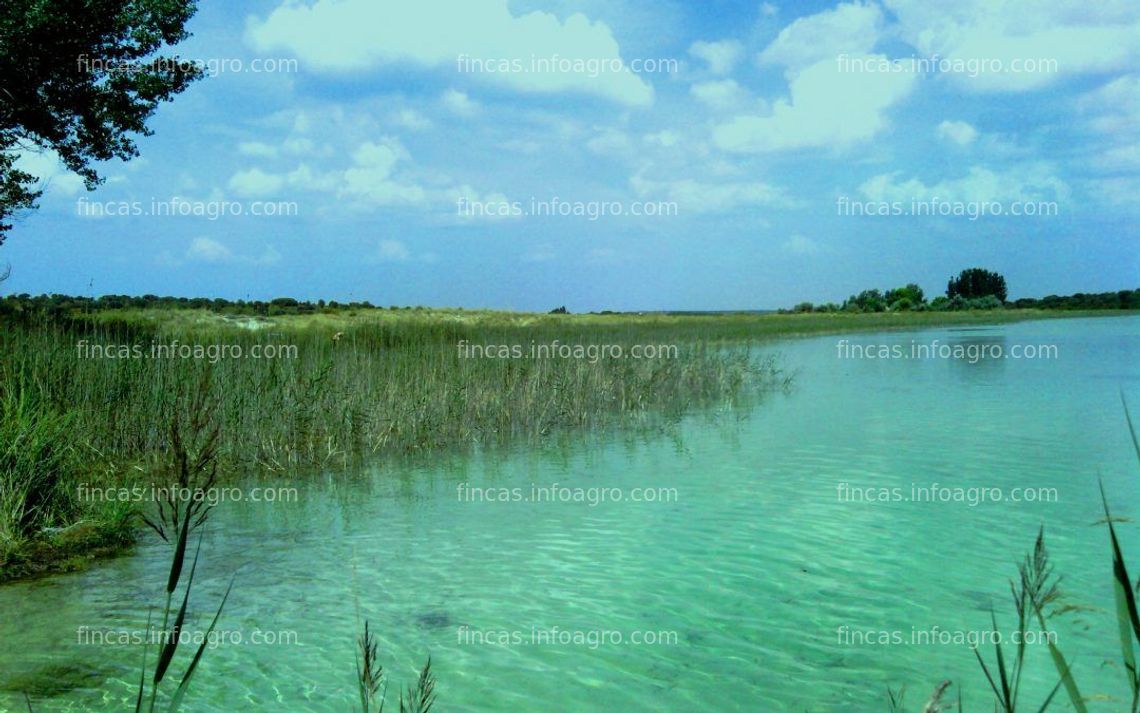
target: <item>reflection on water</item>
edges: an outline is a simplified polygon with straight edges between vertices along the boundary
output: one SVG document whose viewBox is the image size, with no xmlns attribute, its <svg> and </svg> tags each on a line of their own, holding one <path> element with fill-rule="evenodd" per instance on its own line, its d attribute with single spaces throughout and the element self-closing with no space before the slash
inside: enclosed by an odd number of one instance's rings
<svg viewBox="0 0 1140 713">
<path fill-rule="evenodd" d="M 1119 670 L 1101 663 L 1116 653 L 1105 533 L 1100 526 L 1096 478 L 1101 475 L 1119 516 L 1134 515 L 1137 471 L 1119 405 L 1121 386 L 1140 404 L 1140 319 L 1132 318 L 1032 322 L 970 332 L 940 330 L 847 337 L 855 341 L 909 345 L 912 340 L 967 345 L 1057 344 L 1059 359 L 967 363 L 926 359 L 838 359 L 835 336 L 780 343 L 786 362 L 801 369 L 795 388 L 743 413 L 730 408 L 631 434 L 599 435 L 554 446 L 386 464 L 358 472 L 298 481 L 299 503 L 227 505 L 210 521 L 189 618 L 192 627 L 204 627 L 234 570 L 239 576 L 220 626 L 240 633 L 293 631 L 295 641 L 273 645 L 230 644 L 208 651 L 191 692 L 192 710 L 350 710 L 353 701 L 353 642 L 363 617 L 380 633 L 380 655 L 394 687 L 409 681 L 429 653 L 439 677 L 440 711 L 880 711 L 886 686 L 908 684 L 913 702 L 945 677 L 962 686 L 966 700 L 985 701 L 986 684 L 967 645 L 930 642 L 932 631 L 975 633 L 987 627 L 991 605 L 1004 627 L 1010 624 L 1007 581 L 1041 525 L 1074 603 L 1091 607 L 1057 622 L 1061 647 L 1076 664 L 1085 695 L 1122 695 Z M 17 687 L 37 691 L 36 711 L 122 710 L 135 691 L 138 648 L 79 644 L 78 628 L 140 630 L 165 581 L 169 551 L 148 539 L 134 555 L 103 563 L 83 573 L 0 588 L 0 708 L 21 710 Z M 676 488 L 671 502 L 462 502 L 456 495 L 458 484 L 480 487 Z M 841 485 L 910 490 L 915 487 L 1055 488 L 1060 502 L 850 502 L 837 497 Z M 1049 690 L 1056 678 L 1046 651 L 1028 652 L 1026 691 Z M 675 634 L 663 644 L 597 643 L 602 632 Z M 1140 527 L 1121 528 L 1126 552 L 1140 553 Z M 547 632 L 545 641 L 495 639 L 503 633 Z M 554 629 L 596 637 L 562 644 L 548 634 Z M 902 643 L 875 644 L 884 633 Z"/>
</svg>

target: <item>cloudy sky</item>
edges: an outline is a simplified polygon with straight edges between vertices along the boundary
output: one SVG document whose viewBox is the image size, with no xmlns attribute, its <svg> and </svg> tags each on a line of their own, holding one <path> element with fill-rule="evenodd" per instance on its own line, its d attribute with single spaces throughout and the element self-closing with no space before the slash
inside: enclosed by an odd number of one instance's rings
<svg viewBox="0 0 1140 713">
<path fill-rule="evenodd" d="M 90 194 L 46 156 L 24 156 L 24 165 L 46 179 L 41 209 L 22 217 L 0 253 L 14 271 L 5 291 L 361 300 L 382 304 L 584 310 L 773 308 L 801 301 L 837 301 L 858 290 L 916 281 L 932 295 L 959 269 L 981 265 L 1005 273 L 1013 297 L 1140 287 L 1140 5 L 1133 0 L 965 0 L 953 3 L 900 0 L 861 3 L 605 0 L 267 0 L 237 4 L 205 1 L 190 26 L 195 36 L 178 50 L 214 73 L 159 110 L 137 160 L 103 166 L 106 183 Z"/>
</svg>

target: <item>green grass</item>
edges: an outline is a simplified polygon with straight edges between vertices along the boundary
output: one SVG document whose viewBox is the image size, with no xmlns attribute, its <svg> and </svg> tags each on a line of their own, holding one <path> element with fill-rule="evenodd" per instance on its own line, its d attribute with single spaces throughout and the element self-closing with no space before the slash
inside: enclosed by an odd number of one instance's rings
<svg viewBox="0 0 1140 713">
<path fill-rule="evenodd" d="M 783 382 L 775 363 L 748 348 L 723 348 L 734 335 L 707 321 L 699 331 L 671 325 L 616 322 L 605 328 L 530 316 L 463 313 L 444 315 L 409 311 L 394 317 L 378 311 L 345 319 L 287 317 L 256 330 L 204 312 L 103 313 L 73 320 L 13 322 L 0 334 L 0 429 L 6 448 L 0 456 L 0 580 L 25 571 L 31 552 L 43 551 L 44 531 L 84 521 L 120 533 L 124 515 L 106 504 L 76 501 L 79 484 L 124 486 L 168 483 L 161 456 L 171 449 L 170 416 L 187 410 L 187 399 L 200 397 L 215 404 L 219 429 L 217 451 L 222 477 L 251 470 L 284 474 L 310 469 L 342 468 L 361 459 L 537 441 L 570 431 L 652 423 L 698 409 L 742 403 Z M 676 354 L 668 359 L 526 359 L 464 358 L 457 346 L 463 340 L 479 344 L 620 344 L 625 350 L 638 343 L 675 346 Z M 245 353 L 268 344 L 291 349 L 293 359 L 224 358 L 219 360 L 178 358 L 94 358 L 94 347 L 168 345 L 173 343 L 238 347 Z"/>
</svg>

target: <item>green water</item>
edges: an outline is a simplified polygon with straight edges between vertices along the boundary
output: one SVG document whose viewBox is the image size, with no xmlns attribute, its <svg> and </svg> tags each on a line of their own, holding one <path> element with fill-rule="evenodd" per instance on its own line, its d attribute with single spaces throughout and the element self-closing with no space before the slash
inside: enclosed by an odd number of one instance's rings
<svg viewBox="0 0 1140 713">
<path fill-rule="evenodd" d="M 1085 694 L 1121 695 L 1123 675 L 1111 661 L 1116 652 L 1106 531 L 1100 527 L 1096 478 L 1101 475 L 1119 516 L 1136 514 L 1140 476 L 1123 421 L 1119 392 L 1123 389 L 1140 415 L 1140 317 L 1032 322 L 966 331 L 942 330 L 847 337 L 854 343 L 1056 344 L 1056 360 L 840 360 L 834 336 L 783 342 L 777 348 L 798 374 L 794 387 L 743 413 L 698 414 L 651 434 L 583 439 L 577 446 L 468 457 L 324 478 L 303 484 L 297 504 L 226 504 L 211 518 L 191 608 L 194 627 L 204 628 L 232 572 L 238 577 L 220 626 L 248 640 L 209 649 L 191 691 L 190 711 L 351 711 L 358 610 L 380 635 L 380 654 L 393 680 L 389 698 L 430 653 L 438 675 L 439 711 L 882 711 L 886 685 L 908 684 L 912 708 L 943 677 L 961 685 L 970 710 L 987 710 L 983 678 L 968 646 L 951 642 L 875 644 L 844 639 L 840 631 L 984 631 L 991 605 L 1009 623 L 1008 580 L 1042 523 L 1064 586 L 1076 602 L 1101 609 L 1058 621 L 1059 645 L 1072 658 Z M 0 588 L 0 709 L 24 710 L 12 687 L 33 688 L 37 710 L 121 710 L 133 695 L 141 652 L 137 646 L 83 644 L 78 629 L 139 631 L 165 580 L 169 550 L 149 537 L 133 555 L 100 564 L 85 572 Z M 843 482 L 855 487 L 931 486 L 1056 488 L 1058 503 L 846 502 L 837 495 Z M 463 485 L 530 488 L 532 484 L 631 489 L 645 486 L 676 488 L 672 502 L 518 503 L 462 502 L 456 492 Z M 1032 702 L 1056 681 L 1044 647 L 1034 646 L 1026 676 Z M 554 628 L 584 641 L 480 643 L 475 637 Z M 628 636 L 660 631 L 661 644 L 598 643 L 601 630 Z M 1125 524 L 1122 542 L 1140 572 L 1140 525 Z M 256 631 L 290 638 L 283 643 L 248 643 Z"/>
</svg>

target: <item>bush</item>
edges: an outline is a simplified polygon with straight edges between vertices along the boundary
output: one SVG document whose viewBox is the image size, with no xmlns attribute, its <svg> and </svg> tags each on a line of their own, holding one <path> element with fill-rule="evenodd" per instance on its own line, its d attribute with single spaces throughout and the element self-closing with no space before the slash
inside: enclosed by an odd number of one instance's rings
<svg viewBox="0 0 1140 713">
<path fill-rule="evenodd" d="M 1000 309 L 1004 307 L 1003 302 L 993 295 L 988 295 L 984 297 L 968 300 L 968 309 L 983 310 L 987 310 Z"/>
</svg>

